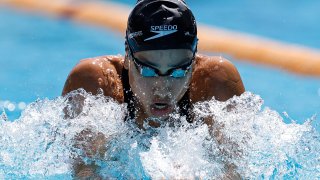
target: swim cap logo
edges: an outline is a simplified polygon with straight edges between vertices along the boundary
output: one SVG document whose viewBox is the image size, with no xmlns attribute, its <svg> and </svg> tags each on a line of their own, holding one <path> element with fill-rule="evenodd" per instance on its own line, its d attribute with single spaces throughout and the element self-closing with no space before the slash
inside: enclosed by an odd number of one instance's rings
<svg viewBox="0 0 320 180">
<path fill-rule="evenodd" d="M 176 25 L 163 25 L 159 26 L 151 26 L 150 31 L 154 33 L 157 33 L 157 35 L 151 37 L 144 40 L 145 41 L 146 41 L 159 38 L 165 36 L 172 34 L 178 31 L 178 26 Z"/>
<path fill-rule="evenodd" d="M 144 35 L 143 34 L 143 32 L 141 31 L 137 31 L 139 32 L 134 32 L 129 34 L 128 37 L 130 39 L 140 36 Z"/>
</svg>

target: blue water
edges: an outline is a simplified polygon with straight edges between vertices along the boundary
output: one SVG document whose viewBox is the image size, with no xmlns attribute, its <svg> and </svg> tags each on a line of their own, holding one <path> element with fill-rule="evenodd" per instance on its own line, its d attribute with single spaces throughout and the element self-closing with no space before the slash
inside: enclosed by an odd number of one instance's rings
<svg viewBox="0 0 320 180">
<path fill-rule="evenodd" d="M 6 8 L 1 8 L 0 15 L 0 46 L 1 64 L 0 79 L 1 83 L 0 96 L 0 101 L 8 100 L 15 103 L 24 102 L 29 103 L 38 98 L 53 98 L 60 95 L 64 82 L 69 71 L 80 59 L 107 54 L 123 54 L 123 38 L 118 34 L 105 29 L 90 27 L 61 19 L 53 19 L 19 12 Z M 315 8 L 319 6 L 319 1 L 310 1 L 302 3 L 298 1 L 270 1 L 266 2 L 260 1 L 234 1 L 230 2 L 206 1 L 188 1 L 196 16 L 198 21 L 216 26 L 244 32 L 293 43 L 297 43 L 315 48 L 320 48 L 319 40 L 320 24 L 316 23 L 320 16 L 320 12 Z M 262 96 L 267 105 L 281 112 L 285 111 L 294 119 L 301 122 L 320 112 L 320 78 L 303 77 L 277 70 L 256 65 L 252 65 L 231 59 L 237 66 L 243 79 L 246 89 Z M 14 119 L 19 116 L 19 112 L 7 112 L 10 118 Z M 134 1 L 119 1 L 131 5 Z"/>
<path fill-rule="evenodd" d="M 65 81 L 68 74 L 72 68 L 80 59 L 108 54 L 114 54 L 123 53 L 123 41 L 120 35 L 111 32 L 107 30 L 76 24 L 66 20 L 60 19 L 52 19 L 35 15 L 31 15 L 23 13 L 10 9 L 0 8 L 0 65 L 1 69 L 0 74 L 0 80 L 1 84 L 0 93 L 0 101 L 8 100 L 15 103 L 22 102 L 30 103 L 39 98 L 47 97 L 52 99 L 60 95 Z M 19 111 L 14 112 L 6 111 L 10 119 L 16 119 L 19 115 Z"/>
<path fill-rule="evenodd" d="M 127 107 L 118 104 L 102 95 L 93 96 L 82 91 L 70 93 L 67 97 L 60 97 L 53 100 L 44 99 L 31 104 L 23 112 L 21 117 L 14 122 L 4 121 L 0 116 L 0 179 L 71 179 L 71 158 L 80 156 L 86 162 L 96 161 L 100 167 L 97 173 L 106 179 L 222 179 L 226 171 L 224 167 L 227 164 L 233 164 L 238 174 L 245 179 L 316 179 L 320 177 L 320 134 L 307 122 L 301 125 L 294 123 L 286 124 L 276 111 L 266 108 L 262 108 L 263 101 L 260 97 L 249 92 L 224 102 L 213 100 L 197 104 L 194 110 L 196 123 L 188 123 L 185 118 L 173 113 L 169 121 L 165 122 L 158 128 L 150 128 L 145 123 L 146 130 L 139 131 L 134 121 L 123 121 Z M 105 135 L 108 139 L 105 145 L 106 149 L 103 160 L 95 155 L 86 155 L 92 148 L 80 148 L 90 146 L 91 140 L 98 132 Z M 63 113 L 73 113 L 73 106 L 67 105 L 66 99 L 81 94 L 86 100 L 81 113 L 73 119 L 63 119 Z M 201 123 L 203 118 L 214 117 L 213 131 L 219 133 L 220 144 L 210 134 L 207 126 Z M 92 133 L 82 137 L 84 141 L 74 140 L 76 135 L 88 127 Z M 83 145 L 74 147 L 74 143 Z"/>
<path fill-rule="evenodd" d="M 279 1 L 273 0 L 269 1 L 257 0 L 232 0 L 218 1 L 196 0 L 186 0 L 189 6 L 192 10 L 198 22 L 210 24 L 216 26 L 263 36 L 288 42 L 302 44 L 320 49 L 320 44 L 318 40 L 320 37 L 319 30 L 320 32 L 320 26 L 318 23 L 320 15 L 318 8 L 320 6 L 320 2 L 316 0 L 311 0 L 303 2 L 296 0 L 285 0 Z M 114 0 L 114 2 L 120 2 L 132 6 L 135 4 L 135 0 Z"/>
<path fill-rule="evenodd" d="M 82 24 L 75 23 L 68 20 L 50 18 L 18 11 L 0 6 L 0 109 L 5 103 L 12 103 L 16 108 L 11 110 L 4 108 L 8 117 L 12 121 L 19 118 L 21 111 L 17 107 L 19 103 L 24 102 L 28 104 L 37 100 L 46 98 L 53 99 L 60 95 L 66 78 L 71 69 L 80 59 L 108 54 L 124 54 L 123 37 L 119 34 L 110 30 L 97 27 L 92 27 Z M 292 43 L 300 44 L 320 49 L 320 26 L 318 22 L 320 18 L 319 1 L 313 0 L 303 2 L 296 0 L 284 0 L 280 2 L 275 0 L 265 1 L 250 0 L 242 1 L 210 1 L 198 0 L 196 1 L 187 1 L 199 22 L 234 30 Z M 236 65 L 242 77 L 246 90 L 250 91 L 261 96 L 264 101 L 264 106 L 273 109 L 281 115 L 287 123 L 295 119 L 300 125 L 313 115 L 320 114 L 320 78 L 300 76 L 276 69 L 246 63 L 230 58 Z M 319 117 L 316 117 L 312 124 L 320 132 Z M 131 0 L 115 1 L 131 5 L 135 3 Z M 314 140 L 319 144 L 319 138 Z M 289 117 L 284 116 L 286 111 Z"/>
</svg>

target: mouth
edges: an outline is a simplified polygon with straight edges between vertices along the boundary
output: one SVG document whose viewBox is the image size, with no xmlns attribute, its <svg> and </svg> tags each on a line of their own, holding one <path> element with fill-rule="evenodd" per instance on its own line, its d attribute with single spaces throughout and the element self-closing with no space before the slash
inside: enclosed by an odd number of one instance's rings
<svg viewBox="0 0 320 180">
<path fill-rule="evenodd" d="M 155 103 L 154 106 L 155 108 L 160 110 L 163 109 L 164 109 L 169 105 L 165 103 Z"/>
<path fill-rule="evenodd" d="M 153 103 L 150 107 L 151 113 L 155 116 L 163 116 L 168 115 L 172 112 L 173 108 L 172 107 L 169 103 L 157 102 L 158 103 Z"/>
</svg>

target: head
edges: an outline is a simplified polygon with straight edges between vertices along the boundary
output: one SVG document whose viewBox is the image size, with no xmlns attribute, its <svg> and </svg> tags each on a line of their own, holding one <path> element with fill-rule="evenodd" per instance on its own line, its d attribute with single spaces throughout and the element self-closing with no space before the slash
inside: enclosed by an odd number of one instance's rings
<svg viewBox="0 0 320 180">
<path fill-rule="evenodd" d="M 169 114 L 173 112 L 176 108 L 178 103 L 186 92 L 191 81 L 191 77 L 194 60 L 197 49 L 197 29 L 195 19 L 191 11 L 190 11 L 183 0 L 139 0 L 129 17 L 126 35 L 126 52 L 125 67 L 129 73 L 129 82 L 132 90 L 138 102 L 139 110 L 144 112 L 147 117 L 151 117 L 163 119 L 168 118 Z"/>
</svg>

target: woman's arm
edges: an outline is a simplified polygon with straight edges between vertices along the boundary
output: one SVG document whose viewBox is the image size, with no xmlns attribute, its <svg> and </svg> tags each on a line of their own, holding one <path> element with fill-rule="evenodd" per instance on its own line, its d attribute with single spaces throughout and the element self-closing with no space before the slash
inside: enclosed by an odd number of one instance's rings
<svg viewBox="0 0 320 180">
<path fill-rule="evenodd" d="M 93 95 L 97 94 L 101 90 L 103 90 L 104 95 L 111 97 L 121 103 L 123 102 L 123 88 L 119 74 L 121 74 L 122 66 L 122 57 L 118 56 L 103 56 L 105 57 L 100 57 L 83 60 L 72 69 L 65 83 L 62 94 L 65 95 L 70 92 L 81 88 L 88 92 L 92 93 Z M 73 163 L 72 163 L 74 178 L 86 178 L 101 179 L 96 172 L 99 167 L 95 164 L 94 159 L 103 159 L 105 151 L 105 146 L 107 138 L 101 133 L 97 132 L 93 132 L 89 129 L 85 129 L 74 138 L 74 147 L 84 153 L 81 156 L 73 157 Z M 85 98 L 79 94 L 80 95 L 74 95 L 69 97 L 68 102 L 69 108 L 64 109 L 66 119 L 70 118 L 74 118 L 80 114 L 82 110 Z M 92 163 L 84 163 L 83 158 L 93 159 Z"/>
<path fill-rule="evenodd" d="M 62 93 L 63 96 L 70 92 L 77 89 L 82 88 L 88 92 L 90 92 L 93 94 L 97 94 L 100 88 L 102 89 L 105 96 L 112 97 L 120 103 L 124 102 L 123 101 L 123 89 L 122 82 L 120 77 L 122 70 L 123 62 L 123 58 L 120 56 L 104 56 L 82 60 L 73 68 L 66 80 Z"/>
<path fill-rule="evenodd" d="M 211 100 L 213 96 L 217 100 L 221 101 L 225 101 L 229 99 L 235 95 L 240 96 L 245 90 L 242 80 L 238 71 L 234 65 L 229 61 L 221 57 L 215 56 L 214 57 L 198 55 L 196 59 L 196 63 L 193 71 L 190 92 L 190 97 L 192 102 L 195 103 L 200 101 L 204 101 Z"/>
<path fill-rule="evenodd" d="M 72 168 L 73 166 L 73 174 L 75 178 L 90 178 L 99 179 L 101 178 L 97 175 L 97 171 L 100 167 L 95 163 L 94 159 L 103 159 L 106 151 L 106 146 L 107 140 L 103 133 L 97 133 L 93 132 L 89 129 L 85 129 L 77 135 L 74 139 L 74 145 L 73 145 L 78 151 L 76 152 L 82 152 L 82 155 L 76 154 L 76 157 L 73 158 Z M 90 160 L 90 162 L 85 163 L 82 158 L 86 158 Z"/>
<path fill-rule="evenodd" d="M 211 100 L 213 97 L 217 100 L 221 101 L 225 101 L 235 96 L 240 96 L 245 90 L 244 86 L 239 73 L 235 66 L 229 61 L 221 57 L 213 57 L 197 55 L 196 64 L 192 75 L 192 79 L 190 91 L 190 96 L 192 103 Z M 221 132 L 219 127 L 214 123 L 214 119 L 211 117 L 207 117 L 203 120 L 209 127 L 210 132 L 212 136 L 216 139 L 219 144 L 230 143 L 224 136 Z M 226 173 L 223 179 L 241 179 L 241 177 L 236 171 L 236 167 L 232 164 L 226 162 L 225 169 L 226 169 Z"/>
</svg>

